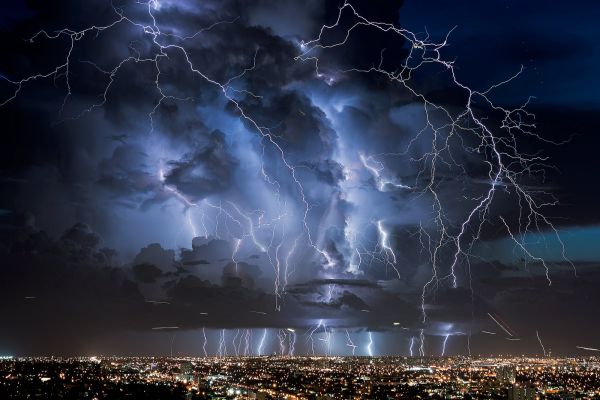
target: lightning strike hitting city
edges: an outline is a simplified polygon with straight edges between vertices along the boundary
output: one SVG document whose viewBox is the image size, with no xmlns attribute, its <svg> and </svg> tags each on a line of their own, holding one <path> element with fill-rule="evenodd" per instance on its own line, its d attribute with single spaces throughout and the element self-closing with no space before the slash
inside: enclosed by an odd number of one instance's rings
<svg viewBox="0 0 600 400">
<path fill-rule="evenodd" d="M 0 398 L 295 399 L 600 399 L 600 223 L 598 178 L 600 141 L 595 131 L 600 110 L 600 6 L 596 2 L 385 0 L 121 0 L 64 1 L 14 0 L 0 4 L 0 114 L 3 140 L 0 173 Z"/>
</svg>

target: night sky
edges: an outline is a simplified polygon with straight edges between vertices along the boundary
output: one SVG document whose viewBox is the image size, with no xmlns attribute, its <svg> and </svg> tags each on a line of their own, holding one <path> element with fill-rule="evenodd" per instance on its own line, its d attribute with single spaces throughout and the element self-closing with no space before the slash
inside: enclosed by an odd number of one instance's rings
<svg viewBox="0 0 600 400">
<path fill-rule="evenodd" d="M 600 7 L 594 2 L 448 1 L 319 0 L 95 1 L 16 1 L 0 5 L 0 113 L 3 143 L 0 149 L 0 355 L 94 354 L 213 355 L 219 352 L 230 354 L 293 354 L 428 355 L 453 354 L 592 354 L 576 347 L 599 348 L 600 226 L 596 119 L 600 108 Z"/>
</svg>

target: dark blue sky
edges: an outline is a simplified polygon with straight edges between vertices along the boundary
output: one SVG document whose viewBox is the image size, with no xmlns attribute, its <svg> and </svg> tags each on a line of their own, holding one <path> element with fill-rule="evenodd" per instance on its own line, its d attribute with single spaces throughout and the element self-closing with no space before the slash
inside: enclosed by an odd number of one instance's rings
<svg viewBox="0 0 600 400">
<path fill-rule="evenodd" d="M 580 108 L 595 108 L 599 106 L 600 98 L 597 93 L 600 83 L 598 68 L 600 64 L 600 23 L 600 9 L 595 1 L 514 1 L 427 1 L 407 0 L 400 11 L 400 23 L 414 32 L 428 32 L 435 39 L 441 38 L 454 27 L 446 53 L 449 59 L 455 57 L 461 78 L 477 87 L 487 87 L 490 81 L 495 82 L 504 79 L 517 71 L 521 64 L 525 69 L 520 79 L 513 85 L 499 92 L 498 99 L 505 102 L 520 103 L 529 96 L 536 96 L 535 104 Z"/>
</svg>

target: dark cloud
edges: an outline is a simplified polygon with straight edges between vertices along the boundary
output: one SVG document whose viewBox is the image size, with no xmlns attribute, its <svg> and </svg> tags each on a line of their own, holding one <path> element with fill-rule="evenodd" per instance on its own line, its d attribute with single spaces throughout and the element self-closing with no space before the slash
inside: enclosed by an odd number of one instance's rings
<svg viewBox="0 0 600 400">
<path fill-rule="evenodd" d="M 135 264 L 132 268 L 134 276 L 138 281 L 146 283 L 151 283 L 155 282 L 157 278 L 163 274 L 161 270 L 153 264 L 145 263 Z"/>
<path fill-rule="evenodd" d="M 150 264 L 158 268 L 162 271 L 168 271 L 175 268 L 175 250 L 164 249 L 157 243 L 153 243 L 144 248 L 141 249 L 134 259 L 134 264 Z"/>
<path fill-rule="evenodd" d="M 192 153 L 185 154 L 182 160 L 174 161 L 169 162 L 170 169 L 164 178 L 167 184 L 175 186 L 178 190 L 196 200 L 204 198 L 210 195 L 223 191 L 228 188 L 231 183 L 232 174 L 236 167 L 237 161 L 228 154 L 225 147 L 224 134 L 218 131 L 213 131 L 208 138 L 208 143 L 202 145 Z"/>
</svg>

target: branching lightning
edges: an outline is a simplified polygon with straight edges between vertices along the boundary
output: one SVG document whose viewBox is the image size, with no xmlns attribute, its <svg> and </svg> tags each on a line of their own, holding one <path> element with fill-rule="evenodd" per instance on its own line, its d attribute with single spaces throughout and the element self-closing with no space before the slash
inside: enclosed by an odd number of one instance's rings
<svg viewBox="0 0 600 400">
<path fill-rule="evenodd" d="M 419 175 L 427 180 L 424 186 L 412 186 L 397 184 L 382 177 L 383 165 L 372 156 L 359 155 L 362 164 L 372 175 L 380 192 L 390 185 L 416 190 L 431 197 L 437 234 L 431 252 L 432 277 L 422 289 L 422 305 L 423 323 L 426 319 L 425 307 L 428 294 L 447 278 L 455 288 L 458 284 L 457 267 L 469 257 L 473 245 L 480 237 L 484 222 L 489 219 L 491 205 L 498 190 L 516 195 L 520 211 L 516 225 L 520 237 L 533 228 L 539 233 L 544 229 L 552 231 L 561 247 L 563 258 L 568 262 L 563 243 L 555 227 L 542 211 L 545 207 L 558 204 L 551 193 L 530 189 L 520 183 L 521 178 L 541 172 L 546 166 L 546 157 L 520 153 L 517 144 L 517 135 L 530 136 L 547 143 L 557 144 L 534 133 L 533 114 L 525 110 L 529 100 L 519 107 L 508 109 L 494 104 L 489 96 L 492 91 L 517 79 L 522 70 L 507 79 L 484 90 L 474 90 L 457 79 L 455 63 L 443 59 L 440 50 L 448 45 L 448 36 L 440 43 L 431 42 L 428 37 L 421 39 L 411 32 L 391 24 L 369 20 L 360 14 L 347 0 L 340 8 L 334 24 L 322 26 L 317 37 L 301 43 L 301 53 L 297 59 L 314 63 L 316 76 L 331 84 L 332 76 L 354 73 L 378 74 L 405 89 L 422 103 L 426 124 L 411 141 L 405 150 L 395 153 L 386 153 L 379 156 L 397 157 L 406 155 L 411 147 L 420 137 L 430 134 L 432 149 L 416 160 L 424 166 Z M 379 64 L 366 69 L 354 68 L 328 73 L 320 70 L 321 55 L 331 49 L 346 46 L 356 28 L 369 28 L 394 35 L 409 44 L 408 54 L 403 63 L 394 70 L 385 70 L 383 51 Z M 465 171 L 452 154 L 456 146 L 453 140 L 458 140 L 461 151 L 477 155 L 487 167 L 487 188 L 477 197 L 469 200 L 474 204 L 459 224 L 450 223 L 438 190 L 442 178 L 437 173 L 438 167 L 455 166 Z M 455 88 L 465 93 L 466 97 L 462 111 L 454 112 L 437 103 L 426 94 L 421 93 L 412 79 L 421 68 L 435 66 L 448 74 Z M 547 266 L 540 257 L 536 257 L 516 238 L 507 222 L 500 216 L 507 233 L 525 254 L 544 265 L 549 284 L 551 283 Z M 501 116 L 500 124 L 494 125 L 494 119 L 479 116 L 474 105 L 487 107 L 491 112 Z M 381 247 L 391 256 L 392 252 L 378 221 Z M 445 250 L 449 248 L 453 254 L 447 265 L 447 272 L 440 275 Z M 328 33 L 337 31 L 337 40 L 329 40 Z M 473 146 L 465 145 L 471 139 L 477 144 Z M 355 21 L 345 30 L 349 18 Z"/>
<path fill-rule="evenodd" d="M 349 332 L 346 328 L 345 333 L 346 331 L 346 337 L 347 341 L 346 342 L 346 346 L 350 347 L 352 352 L 352 356 L 356 355 L 355 354 L 355 351 L 358 346 L 354 344 L 354 343 L 351 338 Z"/>
<path fill-rule="evenodd" d="M 321 27 L 318 37 L 301 43 L 298 62 L 314 62 L 316 77 L 332 85 L 337 75 L 374 74 L 387 78 L 390 83 L 404 89 L 422 104 L 426 125 L 414 135 L 406 149 L 383 154 L 359 154 L 360 163 L 373 179 L 378 191 L 399 190 L 417 193 L 431 201 L 434 229 L 421 225 L 419 238 L 430 259 L 432 274 L 421 290 L 422 322 L 427 320 L 425 309 L 432 292 L 447 280 L 454 288 L 460 284 L 459 268 L 467 262 L 475 243 L 480 239 L 485 222 L 492 220 L 491 207 L 498 192 L 509 193 L 518 200 L 519 212 L 516 221 L 510 221 L 499 215 L 498 220 L 517 248 L 529 258 L 543 265 L 548 284 L 552 284 L 549 264 L 525 245 L 524 237 L 528 232 L 552 231 L 561 248 L 563 259 L 568 262 L 564 245 L 554 225 L 544 213 L 545 208 L 559 203 L 551 194 L 520 183 L 547 168 L 547 159 L 537 154 L 524 154 L 519 151 L 518 136 L 529 136 L 548 143 L 553 143 L 534 132 L 533 116 L 526 108 L 529 102 L 511 109 L 496 105 L 490 98 L 494 90 L 515 80 L 522 70 L 507 79 L 484 90 L 471 89 L 458 79 L 454 63 L 443 59 L 441 50 L 448 45 L 448 36 L 439 44 L 388 23 L 369 21 L 347 1 L 340 7 L 336 22 Z M 164 68 L 176 55 L 183 57 L 190 72 L 216 89 L 260 139 L 260 143 L 276 153 L 300 205 L 301 227 L 294 234 L 286 231 L 282 200 L 279 191 L 283 184 L 262 165 L 259 172 L 268 186 L 272 188 L 281 208 L 273 216 L 263 210 L 251 211 L 230 200 L 214 203 L 210 199 L 193 200 L 167 181 L 168 172 L 162 164 L 155 171 L 163 191 L 183 205 L 185 218 L 192 236 L 226 233 L 233 242 L 232 261 L 237 272 L 239 254 L 243 246 L 253 246 L 268 257 L 275 272 L 274 292 L 277 303 L 283 294 L 294 271 L 293 259 L 303 239 L 319 258 L 324 269 L 334 268 L 338 262 L 318 241 L 308 222 L 312 205 L 296 168 L 271 130 L 262 126 L 243 106 L 239 96 L 261 97 L 237 86 L 237 82 L 256 67 L 257 50 L 252 59 L 252 64 L 222 83 L 210 77 L 201 66 L 193 62 L 186 44 L 218 25 L 237 21 L 220 21 L 187 36 L 162 31 L 157 20 L 161 8 L 158 0 L 137 3 L 151 22 L 140 22 L 120 8 L 113 6 L 114 19 L 106 25 L 92 25 L 79 30 L 67 28 L 52 33 L 42 29 L 27 41 L 67 39 L 64 59 L 44 71 L 20 78 L 0 77 L 15 89 L 5 98 L 0 100 L 0 107 L 16 99 L 25 85 L 43 79 L 64 80 L 65 94 L 60 109 L 61 116 L 73 93 L 71 72 L 75 47 L 84 39 L 125 25 L 139 32 L 152 46 L 151 54 L 144 56 L 130 44 L 131 54 L 107 68 L 85 60 L 109 79 L 98 99 L 74 117 L 78 118 L 103 106 L 109 101 L 111 89 L 121 70 L 127 65 L 150 64 L 155 72 L 154 86 L 159 98 L 148 117 L 150 132 L 155 130 L 154 117 L 159 107 L 167 100 L 186 101 L 191 99 L 171 95 L 161 80 Z M 403 63 L 393 70 L 384 69 L 384 52 L 379 64 L 367 69 L 350 68 L 331 74 L 320 69 L 320 57 L 330 49 L 346 46 L 354 30 L 360 27 L 386 32 L 409 44 L 408 54 Z M 438 172 L 449 165 L 467 171 L 453 155 L 456 150 L 480 160 L 486 166 L 484 188 L 476 195 L 466 199 L 470 207 L 456 222 L 450 218 L 439 188 L 444 177 Z M 412 78 L 424 66 L 436 66 L 450 77 L 455 89 L 465 94 L 465 101 L 457 111 L 446 108 L 419 91 Z M 386 171 L 385 157 L 405 157 L 419 138 L 428 136 L 431 148 L 415 160 L 422 168 L 414 184 L 408 185 Z M 389 219 L 376 219 L 379 255 L 400 275 L 396 250 L 390 232 L 394 232 Z M 356 235 L 349 233 L 344 236 L 352 252 L 345 270 L 356 273 L 363 264 L 361 249 L 356 243 Z M 327 355 L 331 354 L 332 331 L 321 321 L 307 332 L 312 354 L 316 354 L 313 335 L 322 327 Z M 287 336 L 287 355 L 294 356 L 295 332 L 279 330 L 280 352 L 285 354 Z M 239 329 L 233 338 L 234 351 L 237 356 L 245 339 L 244 355 L 250 354 L 250 331 L 240 334 Z M 324 41 L 328 33 L 343 28 L 347 16 L 354 21 L 338 41 Z M 218 356 L 227 356 L 225 329 L 220 332 Z M 205 224 L 205 209 L 214 214 L 214 230 Z M 479 109 L 487 109 L 491 114 L 500 116 L 500 122 L 480 114 Z M 192 210 L 201 211 L 201 230 L 197 228 Z M 267 334 L 265 329 L 256 352 L 262 355 Z M 373 337 L 369 330 L 366 351 L 372 357 Z M 489 313 L 493 321 L 512 338 L 514 334 Z M 419 355 L 424 356 L 424 332 L 421 328 Z M 356 347 L 346 330 L 347 344 L 354 354 Z M 206 334 L 203 327 L 203 350 L 206 357 Z M 415 338 L 411 337 L 409 350 L 412 357 Z M 329 298 L 331 303 L 334 288 L 330 287 Z M 449 336 L 445 335 L 442 356 Z M 545 350 L 537 331 L 535 332 L 545 354 Z"/>
</svg>

